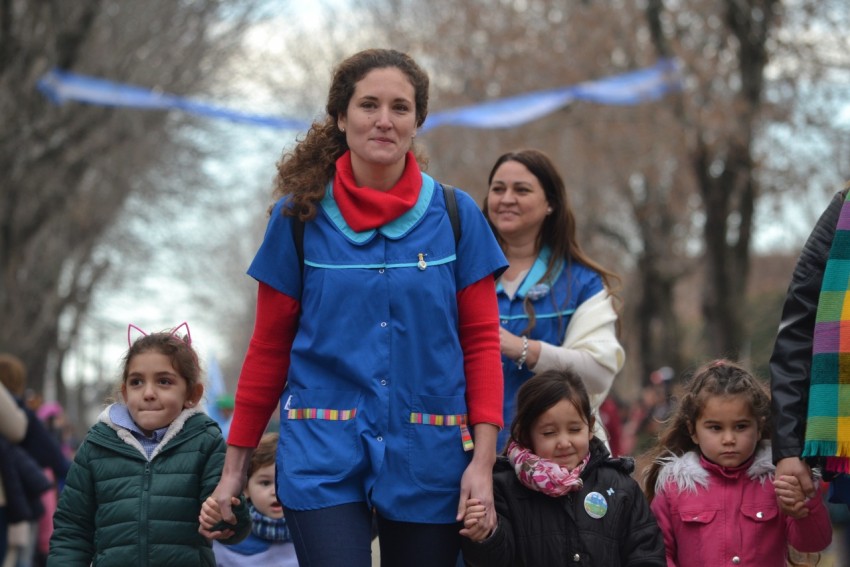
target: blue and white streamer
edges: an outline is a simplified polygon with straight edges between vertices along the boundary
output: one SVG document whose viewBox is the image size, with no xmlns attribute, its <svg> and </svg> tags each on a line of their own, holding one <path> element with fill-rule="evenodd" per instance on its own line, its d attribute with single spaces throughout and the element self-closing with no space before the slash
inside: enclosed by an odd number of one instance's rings
<svg viewBox="0 0 850 567">
<path fill-rule="evenodd" d="M 588 81 L 575 85 L 540 91 L 432 113 L 421 128 L 423 132 L 443 125 L 479 128 L 507 128 L 519 126 L 561 109 L 578 100 L 607 105 L 635 105 L 660 99 L 667 94 L 681 89 L 681 76 L 674 60 L 662 59 L 650 67 L 594 81 Z M 199 115 L 274 128 L 302 131 L 309 129 L 312 121 L 299 119 L 246 113 L 136 86 L 132 86 L 58 70 L 54 70 L 45 74 L 38 82 L 38 87 L 44 95 L 57 104 L 75 101 L 98 105 L 153 109 L 174 109 Z"/>
<path fill-rule="evenodd" d="M 136 86 L 118 83 L 59 70 L 52 70 L 41 77 L 38 82 L 38 89 L 53 102 L 60 105 L 70 101 L 76 101 L 95 105 L 152 109 L 173 109 L 204 116 L 226 119 L 236 122 L 283 129 L 306 131 L 311 125 L 311 121 L 265 115 L 246 113 Z"/>
<path fill-rule="evenodd" d="M 422 131 L 444 125 L 466 126 L 476 128 L 508 128 L 518 126 L 537 119 L 562 108 L 577 100 L 607 105 L 635 105 L 659 99 L 667 94 L 681 89 L 680 73 L 674 60 L 662 59 L 650 67 L 594 81 L 583 82 L 576 85 L 541 91 L 495 100 L 431 114 L 423 126 Z"/>
</svg>

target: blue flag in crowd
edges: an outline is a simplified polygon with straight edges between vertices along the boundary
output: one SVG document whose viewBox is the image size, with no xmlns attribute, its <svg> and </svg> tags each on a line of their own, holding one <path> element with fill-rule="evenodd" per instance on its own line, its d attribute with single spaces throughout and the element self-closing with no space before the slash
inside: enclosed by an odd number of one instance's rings
<svg viewBox="0 0 850 567">
<path fill-rule="evenodd" d="M 211 417 L 219 424 L 226 439 L 229 429 L 232 416 L 233 402 L 233 396 L 228 393 L 224 378 L 216 357 L 214 355 L 210 355 L 207 362 L 207 386 L 205 394 L 205 407 L 207 414 Z"/>
<path fill-rule="evenodd" d="M 681 89 L 681 77 L 674 59 L 662 59 L 652 66 L 623 74 L 569 86 L 539 91 L 431 113 L 422 128 L 423 132 L 443 125 L 462 126 L 477 128 L 506 128 L 518 126 L 545 116 L 578 100 L 607 105 L 635 105 L 659 99 L 667 94 Z M 75 101 L 98 105 L 151 109 L 172 109 L 209 117 L 226 119 L 237 122 L 289 130 L 306 131 L 312 123 L 308 120 L 247 113 L 149 89 L 76 74 L 59 70 L 51 70 L 38 81 L 38 89 L 56 104 Z"/>
</svg>

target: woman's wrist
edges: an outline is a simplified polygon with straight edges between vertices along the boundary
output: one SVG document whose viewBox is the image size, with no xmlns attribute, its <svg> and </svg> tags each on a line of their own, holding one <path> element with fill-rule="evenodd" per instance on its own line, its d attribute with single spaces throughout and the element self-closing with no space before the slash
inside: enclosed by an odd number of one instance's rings
<svg viewBox="0 0 850 567">
<path fill-rule="evenodd" d="M 529 341 L 527 335 L 523 335 L 519 338 L 521 338 L 522 344 L 520 356 L 515 360 L 518 369 L 522 369 L 527 360 L 529 347 Z"/>
</svg>

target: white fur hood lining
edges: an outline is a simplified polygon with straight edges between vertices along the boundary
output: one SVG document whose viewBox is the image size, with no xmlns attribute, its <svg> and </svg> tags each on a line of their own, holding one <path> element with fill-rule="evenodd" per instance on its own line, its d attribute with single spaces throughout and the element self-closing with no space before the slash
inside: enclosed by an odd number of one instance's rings
<svg viewBox="0 0 850 567">
<path fill-rule="evenodd" d="M 660 493 L 669 482 L 674 482 L 680 492 L 686 491 L 696 494 L 698 485 L 704 488 L 708 487 L 710 473 L 700 465 L 700 454 L 696 451 L 690 451 L 680 456 L 669 454 L 655 461 L 662 465 L 655 487 L 656 493 Z M 752 479 L 758 479 L 762 484 L 767 480 L 773 478 L 775 467 L 772 462 L 772 454 L 770 441 L 761 441 L 757 447 L 754 461 L 748 469 L 746 474 Z"/>
<path fill-rule="evenodd" d="M 142 455 L 150 461 L 165 447 L 167 443 L 177 435 L 182 429 L 187 420 L 192 416 L 200 413 L 204 413 L 199 407 L 185 408 L 169 426 L 161 441 L 154 450 L 149 459 L 139 440 L 135 437 L 131 431 L 115 424 L 109 417 L 110 408 L 115 404 L 111 404 L 104 409 L 98 417 L 98 421 L 104 423 L 114 430 L 115 430 L 119 438 L 129 445 L 139 450 Z"/>
</svg>

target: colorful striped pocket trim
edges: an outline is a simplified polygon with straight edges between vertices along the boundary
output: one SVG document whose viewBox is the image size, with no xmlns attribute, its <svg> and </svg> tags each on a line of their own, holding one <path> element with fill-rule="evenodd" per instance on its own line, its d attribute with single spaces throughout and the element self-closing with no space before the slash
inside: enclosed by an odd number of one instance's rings
<svg viewBox="0 0 850 567">
<path fill-rule="evenodd" d="M 410 417 L 410 423 L 417 424 L 422 424 L 442 426 L 449 426 L 466 425 L 467 421 L 467 414 L 432 414 L 415 412 L 411 412 Z"/>
<path fill-rule="evenodd" d="M 468 452 L 474 449 L 474 445 L 471 434 L 467 425 L 468 419 L 467 414 L 432 414 L 416 412 L 411 412 L 409 422 L 412 424 L 419 424 L 443 426 L 460 426 L 461 440 L 464 451 Z"/>
<path fill-rule="evenodd" d="M 314 419 L 334 421 L 344 421 L 353 419 L 356 415 L 358 409 L 339 410 L 333 409 L 311 408 L 297 408 L 288 410 L 287 415 L 288 419 L 293 420 L 299 420 Z"/>
</svg>

